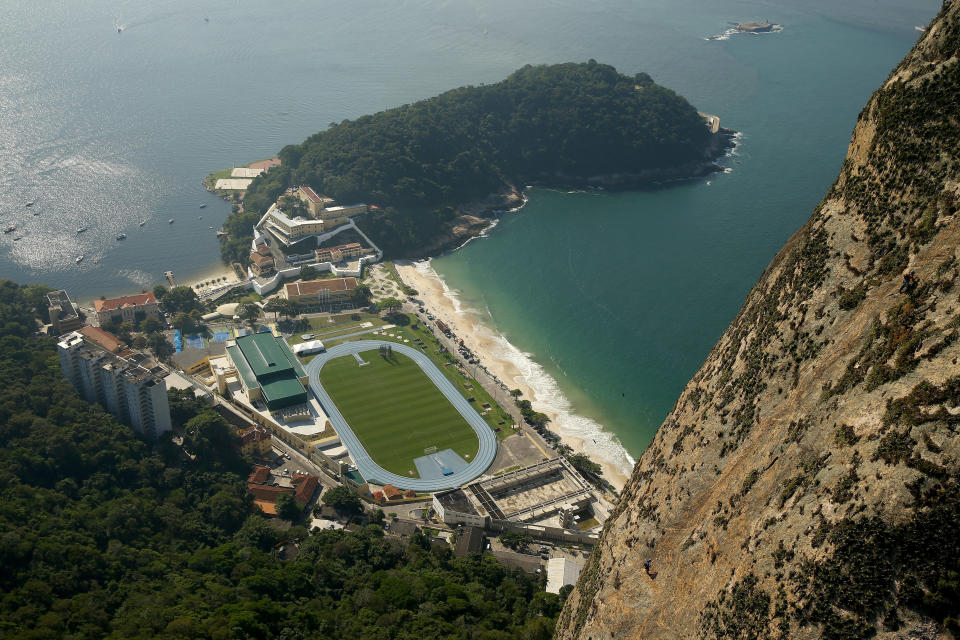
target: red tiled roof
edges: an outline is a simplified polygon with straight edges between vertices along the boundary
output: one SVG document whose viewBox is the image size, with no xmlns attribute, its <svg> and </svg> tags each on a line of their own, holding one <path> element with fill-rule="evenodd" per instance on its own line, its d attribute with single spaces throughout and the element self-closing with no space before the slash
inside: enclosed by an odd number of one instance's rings
<svg viewBox="0 0 960 640">
<path fill-rule="evenodd" d="M 300 185 L 300 189 L 308 199 L 316 204 L 322 204 L 323 200 L 314 191 L 311 187 Z"/>
<path fill-rule="evenodd" d="M 285 493 L 292 493 L 295 491 L 290 487 L 276 487 L 269 485 L 261 485 L 248 483 L 248 491 L 253 495 L 256 500 L 262 500 L 271 502 L 275 502 L 279 496 Z"/>
<path fill-rule="evenodd" d="M 255 499 L 253 503 L 262 510 L 264 514 L 276 516 L 277 514 L 275 502 L 263 500 L 259 500 Z"/>
<path fill-rule="evenodd" d="M 119 352 L 126 344 L 113 334 L 97 327 L 85 326 L 78 330 L 84 337 L 100 346 L 108 351 L 115 353 Z"/>
<path fill-rule="evenodd" d="M 308 474 L 295 474 L 292 479 L 292 482 L 296 488 L 295 495 L 295 499 L 301 506 L 307 504 L 312 497 L 319 483 L 319 479 L 315 476 Z"/>
<path fill-rule="evenodd" d="M 151 303 L 156 303 L 156 298 L 152 292 L 136 295 L 104 300 L 95 300 L 95 311 L 106 311 L 119 309 L 128 306 L 139 306 Z"/>
<path fill-rule="evenodd" d="M 330 291 L 346 291 L 353 290 L 357 285 L 356 278 L 352 277 L 340 278 L 289 283 L 285 285 L 287 296 L 294 296 L 315 295 L 322 289 Z"/>
<path fill-rule="evenodd" d="M 264 255 L 258 252 L 252 252 L 250 255 L 250 261 L 255 263 L 259 265 L 270 264 L 274 263 L 273 257 L 268 254 Z"/>
<path fill-rule="evenodd" d="M 387 484 L 383 486 L 383 492 L 387 499 L 393 499 L 402 497 L 402 492 L 397 488 L 391 484 Z"/>
<path fill-rule="evenodd" d="M 260 442 L 266 440 L 270 440 L 270 435 L 266 430 L 256 427 L 251 427 L 243 432 L 241 435 L 241 441 L 245 444 L 252 442 Z"/>
<path fill-rule="evenodd" d="M 262 485 L 267 482 L 270 477 L 271 472 L 268 467 L 258 465 L 254 467 L 254 469 L 248 477 L 248 483 Z"/>
</svg>

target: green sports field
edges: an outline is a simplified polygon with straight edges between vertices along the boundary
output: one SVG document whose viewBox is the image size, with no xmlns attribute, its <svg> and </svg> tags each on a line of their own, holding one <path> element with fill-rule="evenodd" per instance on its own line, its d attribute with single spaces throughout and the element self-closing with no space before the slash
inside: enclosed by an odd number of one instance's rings
<svg viewBox="0 0 960 640">
<path fill-rule="evenodd" d="M 468 424 L 413 360 L 396 352 L 388 362 L 375 349 L 359 354 L 368 364 L 361 367 L 352 355 L 333 359 L 325 364 L 319 374 L 320 381 L 366 450 L 382 468 L 406 477 L 418 477 L 413 459 L 424 455 L 425 448 L 435 447 L 437 451 L 451 448 L 468 462 L 472 461 L 479 448 L 477 436 Z"/>
</svg>

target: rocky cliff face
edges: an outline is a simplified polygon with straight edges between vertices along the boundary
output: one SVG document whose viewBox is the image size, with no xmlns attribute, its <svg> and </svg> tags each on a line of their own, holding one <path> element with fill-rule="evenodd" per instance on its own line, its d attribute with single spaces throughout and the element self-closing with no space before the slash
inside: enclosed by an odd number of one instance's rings
<svg viewBox="0 0 960 640">
<path fill-rule="evenodd" d="M 700 370 L 688 385 L 635 469 L 618 508 L 567 603 L 558 626 L 558 638 L 825 638 L 960 637 L 960 495 L 957 476 L 960 457 L 960 286 L 960 159 L 960 3 L 946 4 L 930 28 L 861 113 L 840 176 L 812 217 L 776 256 Z M 904 271 L 915 271 L 915 284 L 901 292 Z M 653 558 L 650 575 L 643 570 L 646 558 Z"/>
</svg>

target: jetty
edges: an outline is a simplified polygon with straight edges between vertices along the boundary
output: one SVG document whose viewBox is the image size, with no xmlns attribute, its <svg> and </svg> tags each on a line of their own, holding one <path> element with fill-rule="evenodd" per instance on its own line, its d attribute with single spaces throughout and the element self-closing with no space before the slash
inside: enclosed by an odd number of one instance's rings
<svg viewBox="0 0 960 640">
<path fill-rule="evenodd" d="M 171 287 L 175 287 L 177 286 L 175 281 L 173 271 L 169 270 L 164 272 L 164 275 L 168 281 Z"/>
</svg>

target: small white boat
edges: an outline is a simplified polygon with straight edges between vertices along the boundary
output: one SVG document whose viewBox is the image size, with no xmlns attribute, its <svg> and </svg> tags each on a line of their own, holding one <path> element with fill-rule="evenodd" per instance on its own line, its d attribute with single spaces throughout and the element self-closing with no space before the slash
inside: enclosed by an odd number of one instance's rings
<svg viewBox="0 0 960 640">
<path fill-rule="evenodd" d="M 116 240 L 120 241 L 125 239 L 127 238 L 126 234 L 122 233 L 116 236 Z"/>
<path fill-rule="evenodd" d="M 79 264 L 84 258 L 84 256 L 82 255 L 78 257 L 77 257 L 75 261 L 75 262 Z"/>
<path fill-rule="evenodd" d="M 84 226 L 82 226 L 78 228 L 76 232 L 78 234 L 82 233 L 88 230 L 88 227 Z"/>
<path fill-rule="evenodd" d="M 25 204 L 26 207 L 30 207 L 34 205 L 36 203 L 35 199 L 34 201 L 29 201 L 26 203 Z"/>
<path fill-rule="evenodd" d="M 174 223 L 174 219 L 172 218 L 168 220 L 169 225 Z"/>
<path fill-rule="evenodd" d="M 139 226 L 142 227 L 146 224 L 146 220 L 144 220 L 139 222 Z"/>
<path fill-rule="evenodd" d="M 208 205 L 205 203 L 201 203 L 200 206 L 200 208 L 204 208 Z"/>
</svg>

